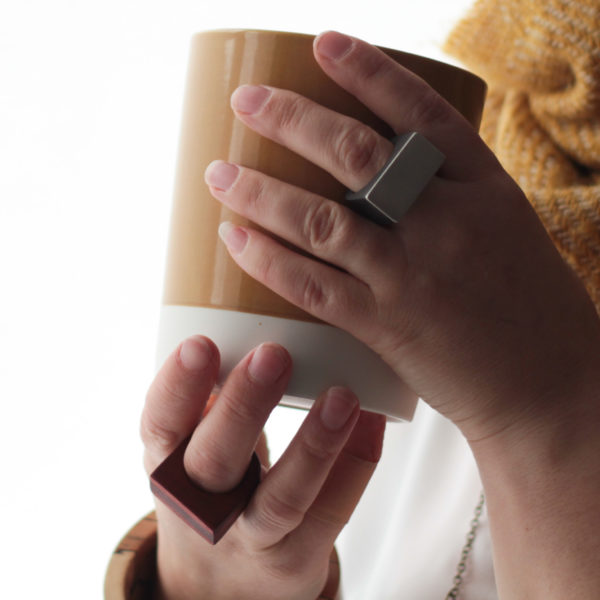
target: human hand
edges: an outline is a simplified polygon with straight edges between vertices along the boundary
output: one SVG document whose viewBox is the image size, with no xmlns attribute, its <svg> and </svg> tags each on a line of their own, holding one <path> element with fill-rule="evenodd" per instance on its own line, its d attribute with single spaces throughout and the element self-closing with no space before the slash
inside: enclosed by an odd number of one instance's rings
<svg viewBox="0 0 600 600">
<path fill-rule="evenodd" d="M 291 358 L 282 347 L 266 343 L 247 355 L 231 373 L 218 395 L 209 402 L 210 393 L 216 381 L 219 365 L 218 350 L 210 340 L 197 336 L 185 341 L 167 360 L 150 387 L 142 417 L 141 432 L 145 447 L 145 468 L 149 475 L 186 437 L 193 433 L 185 454 L 184 465 L 189 476 L 206 490 L 217 492 L 232 489 L 241 480 L 255 448 L 263 466 L 263 477 L 249 505 L 217 545 L 211 546 L 164 505 L 157 501 L 159 598 L 172 600 L 194 598 L 256 600 L 281 599 L 315 600 L 322 590 L 335 589 L 337 572 L 328 570 L 334 541 L 353 511 L 373 472 L 380 455 L 385 423 L 384 417 L 359 411 L 357 398 L 345 388 L 332 388 L 317 400 L 281 459 L 269 470 L 263 425 L 281 397 L 291 374 Z"/>
<path fill-rule="evenodd" d="M 580 395 L 599 370 L 600 330 L 597 314 L 580 282 L 563 262 L 521 190 L 507 174 L 470 125 L 430 87 L 375 48 L 358 40 L 328 31 L 315 40 L 315 58 L 326 73 L 388 123 L 397 134 L 413 130 L 421 132 L 447 156 L 444 166 L 398 225 L 384 228 L 364 220 L 339 204 L 238 165 L 216 161 L 207 168 L 206 178 L 215 199 L 303 251 L 302 255 L 254 228 L 226 225 L 220 230 L 234 260 L 249 274 L 302 309 L 351 333 L 381 355 L 416 393 L 458 425 L 469 440 L 489 438 L 510 428 L 536 428 L 542 420 L 564 418 L 564 397 Z M 248 126 L 321 166 L 352 190 L 360 189 L 375 175 L 391 153 L 392 143 L 364 125 L 288 91 L 258 86 L 244 86 L 235 91 L 231 103 L 238 117 Z"/>
</svg>

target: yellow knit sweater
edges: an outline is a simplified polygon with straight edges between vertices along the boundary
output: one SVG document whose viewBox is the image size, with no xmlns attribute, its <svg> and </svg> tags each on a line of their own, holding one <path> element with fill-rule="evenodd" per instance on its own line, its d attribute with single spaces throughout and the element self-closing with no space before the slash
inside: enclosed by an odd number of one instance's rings
<svg viewBox="0 0 600 600">
<path fill-rule="evenodd" d="M 489 93 L 482 124 L 482 136 L 526 193 L 563 256 L 579 274 L 600 311 L 600 0 L 478 0 L 471 10 L 452 32 L 446 44 L 446 50 L 461 60 L 470 69 L 484 78 L 489 83 Z"/>
</svg>

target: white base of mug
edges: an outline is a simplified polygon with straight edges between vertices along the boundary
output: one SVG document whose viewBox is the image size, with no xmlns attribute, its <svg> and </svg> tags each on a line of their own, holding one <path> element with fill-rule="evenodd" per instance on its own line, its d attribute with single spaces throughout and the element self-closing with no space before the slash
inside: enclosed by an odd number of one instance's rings
<svg viewBox="0 0 600 600">
<path fill-rule="evenodd" d="M 418 398 L 376 353 L 347 333 L 329 325 L 213 308 L 168 305 L 161 308 L 157 357 L 159 366 L 180 342 L 191 335 L 200 334 L 211 338 L 219 349 L 221 356 L 220 385 L 232 369 L 251 349 L 266 341 L 279 343 L 289 351 L 293 361 L 293 373 L 281 405 L 308 409 L 319 394 L 332 385 L 342 385 L 351 389 L 359 398 L 363 409 L 384 414 L 390 419 L 408 421 L 412 419 Z"/>
</svg>

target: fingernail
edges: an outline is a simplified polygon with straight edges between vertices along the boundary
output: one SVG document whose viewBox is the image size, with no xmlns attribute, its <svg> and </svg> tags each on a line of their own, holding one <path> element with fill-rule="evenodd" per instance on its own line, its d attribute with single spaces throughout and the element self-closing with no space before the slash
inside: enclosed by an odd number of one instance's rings
<svg viewBox="0 0 600 600">
<path fill-rule="evenodd" d="M 288 363 L 288 358 L 279 347 L 267 344 L 262 344 L 254 353 L 248 366 L 248 372 L 251 379 L 256 382 L 263 385 L 268 385 L 276 382 L 283 373 Z"/>
<path fill-rule="evenodd" d="M 220 224 L 218 231 L 219 235 L 230 251 L 235 254 L 241 253 L 245 247 L 248 240 L 248 235 L 246 231 L 230 222 L 224 222 Z"/>
<path fill-rule="evenodd" d="M 208 185 L 223 191 L 225 191 L 229 189 L 237 177 L 239 172 L 239 168 L 236 165 L 222 161 L 212 161 L 207 168 L 205 172 L 205 180 Z"/>
<path fill-rule="evenodd" d="M 259 112 L 266 103 L 272 92 L 271 90 L 263 86 L 247 85 L 243 85 L 235 90 L 231 98 L 231 106 L 238 112 L 251 115 Z"/>
<path fill-rule="evenodd" d="M 209 363 L 211 359 L 211 351 L 206 341 L 200 338 L 192 338 L 184 341 L 179 351 L 179 356 L 181 363 L 186 370 L 191 371 L 199 371 L 205 368 Z"/>
<path fill-rule="evenodd" d="M 331 60 L 339 60 L 345 56 L 351 49 L 353 45 L 353 39 L 348 36 L 342 34 L 334 31 L 329 31 L 319 35 L 315 41 L 315 47 L 317 52 L 323 56 Z"/>
<path fill-rule="evenodd" d="M 357 401 L 356 397 L 344 388 L 333 387 L 327 391 L 323 404 L 320 411 L 320 417 L 323 424 L 326 428 L 332 431 L 337 431 L 343 428 L 353 413 L 357 405 Z"/>
</svg>

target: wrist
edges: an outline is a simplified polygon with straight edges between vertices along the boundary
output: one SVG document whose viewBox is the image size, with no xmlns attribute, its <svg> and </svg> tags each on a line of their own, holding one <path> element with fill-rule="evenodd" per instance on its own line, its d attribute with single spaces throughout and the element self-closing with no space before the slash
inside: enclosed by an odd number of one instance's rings
<svg viewBox="0 0 600 600">
<path fill-rule="evenodd" d="M 470 443 L 479 468 L 485 492 L 491 529 L 498 591 L 503 598 L 527 597 L 533 600 L 575 597 L 583 599 L 594 598 L 600 583 L 597 558 L 600 554 L 600 525 L 597 519 L 598 499 L 600 495 L 600 439 L 597 433 L 600 426 L 600 386 L 589 386 L 587 394 L 577 396 L 577 400 L 565 399 L 561 419 L 555 414 L 521 426 L 509 428 L 490 438 Z"/>
<path fill-rule="evenodd" d="M 112 554 L 106 573 L 104 585 L 104 600 L 169 600 L 161 588 L 157 571 L 157 514 L 153 511 L 134 525 L 121 540 Z M 330 555 L 328 575 L 323 589 L 316 600 L 337 600 L 339 596 L 340 570 L 339 559 L 335 546 Z M 214 598 L 214 595 L 196 595 L 200 598 Z"/>
<path fill-rule="evenodd" d="M 533 475 L 538 474 L 540 484 L 544 475 L 552 471 L 568 473 L 570 469 L 580 470 L 582 458 L 593 458 L 593 449 L 600 440 L 597 433 L 600 422 L 600 363 L 588 366 L 587 374 L 582 371 L 577 383 L 573 383 L 569 390 L 546 395 L 544 399 L 532 404 L 535 408 L 524 408 L 495 433 L 478 438 L 466 436 L 471 449 L 483 475 L 489 470 L 491 476 L 502 473 L 517 485 L 521 477 L 527 477 L 529 484 Z M 520 401 L 525 407 L 526 402 L 524 398 Z"/>
</svg>

